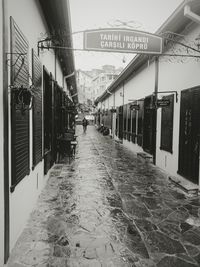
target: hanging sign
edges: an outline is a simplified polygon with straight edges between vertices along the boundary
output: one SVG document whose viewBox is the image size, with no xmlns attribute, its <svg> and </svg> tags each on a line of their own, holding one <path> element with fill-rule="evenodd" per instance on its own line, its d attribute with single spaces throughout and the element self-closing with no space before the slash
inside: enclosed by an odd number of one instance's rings
<svg viewBox="0 0 200 267">
<path fill-rule="evenodd" d="M 130 107 L 131 110 L 139 110 L 140 109 L 140 105 L 136 104 L 131 104 Z"/>
<path fill-rule="evenodd" d="M 133 53 L 156 54 L 161 54 L 163 49 L 163 41 L 162 37 L 149 33 L 141 31 L 130 30 L 126 29 L 100 29 L 98 30 L 89 30 L 84 32 L 84 46 L 83 44 L 85 50 L 115 52 Z"/>
</svg>

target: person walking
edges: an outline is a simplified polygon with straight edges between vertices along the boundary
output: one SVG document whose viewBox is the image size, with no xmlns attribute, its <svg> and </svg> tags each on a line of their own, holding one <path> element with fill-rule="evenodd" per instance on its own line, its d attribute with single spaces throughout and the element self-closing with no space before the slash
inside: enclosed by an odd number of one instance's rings
<svg viewBox="0 0 200 267">
<path fill-rule="evenodd" d="M 84 117 L 82 121 L 83 131 L 85 133 L 86 133 L 88 122 L 88 120 Z"/>
</svg>

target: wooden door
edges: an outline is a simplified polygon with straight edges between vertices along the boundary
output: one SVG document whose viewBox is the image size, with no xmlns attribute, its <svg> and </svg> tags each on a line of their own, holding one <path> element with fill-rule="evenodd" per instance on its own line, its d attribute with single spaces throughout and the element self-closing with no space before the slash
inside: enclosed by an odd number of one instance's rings
<svg viewBox="0 0 200 267">
<path fill-rule="evenodd" d="M 179 162 L 178 173 L 185 177 L 193 182 L 198 184 L 199 172 L 199 145 L 200 123 L 200 105 L 199 107 L 200 99 L 200 87 L 194 88 L 182 91 L 181 96 L 180 120 L 179 148 Z"/>
<path fill-rule="evenodd" d="M 143 149 L 150 154 L 153 154 L 155 150 L 155 142 L 156 124 L 156 111 L 153 104 L 153 96 L 148 96 L 150 97 L 146 97 L 144 101 L 144 123 L 143 142 Z"/>
<path fill-rule="evenodd" d="M 119 109 L 119 115 L 118 113 L 119 117 L 119 130 L 118 128 L 119 137 L 118 135 L 119 139 L 121 139 L 122 141 L 123 137 L 123 106 L 120 106 Z"/>
</svg>

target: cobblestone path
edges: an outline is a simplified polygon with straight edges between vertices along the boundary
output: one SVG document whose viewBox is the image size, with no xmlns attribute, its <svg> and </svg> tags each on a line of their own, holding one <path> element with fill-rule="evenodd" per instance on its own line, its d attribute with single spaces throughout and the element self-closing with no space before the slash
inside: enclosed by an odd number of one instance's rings
<svg viewBox="0 0 200 267">
<path fill-rule="evenodd" d="M 167 179 L 167 175 L 154 166 L 142 160 L 109 137 L 102 136 L 92 125 L 84 135 L 82 129 L 77 126 L 78 146 L 75 160 L 70 164 L 66 162 L 54 166 L 46 186 L 41 194 L 36 207 L 32 213 L 28 223 L 11 254 L 8 267 L 21 267 L 28 266 L 51 267 L 136 267 L 191 267 L 200 266 L 200 198 L 187 196 L 174 187 Z"/>
</svg>

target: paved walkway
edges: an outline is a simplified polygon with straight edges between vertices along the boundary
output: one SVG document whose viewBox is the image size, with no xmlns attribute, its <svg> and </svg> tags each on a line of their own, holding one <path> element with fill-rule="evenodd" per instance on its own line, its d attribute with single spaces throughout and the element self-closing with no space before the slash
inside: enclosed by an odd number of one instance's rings
<svg viewBox="0 0 200 267">
<path fill-rule="evenodd" d="M 87 133 L 83 134 L 80 126 L 77 130 L 79 144 L 77 150 L 76 159 L 70 164 L 59 164 L 54 166 L 47 184 L 38 201 L 36 209 L 32 213 L 28 223 L 14 249 L 9 260 L 8 267 L 21 267 L 28 266 L 51 267 L 127 267 L 191 267 L 200 266 L 200 197 L 187 197 L 171 185 L 165 174 L 152 165 L 144 162 L 122 146 L 107 136 L 103 136 L 93 127 L 88 127 Z"/>
</svg>

